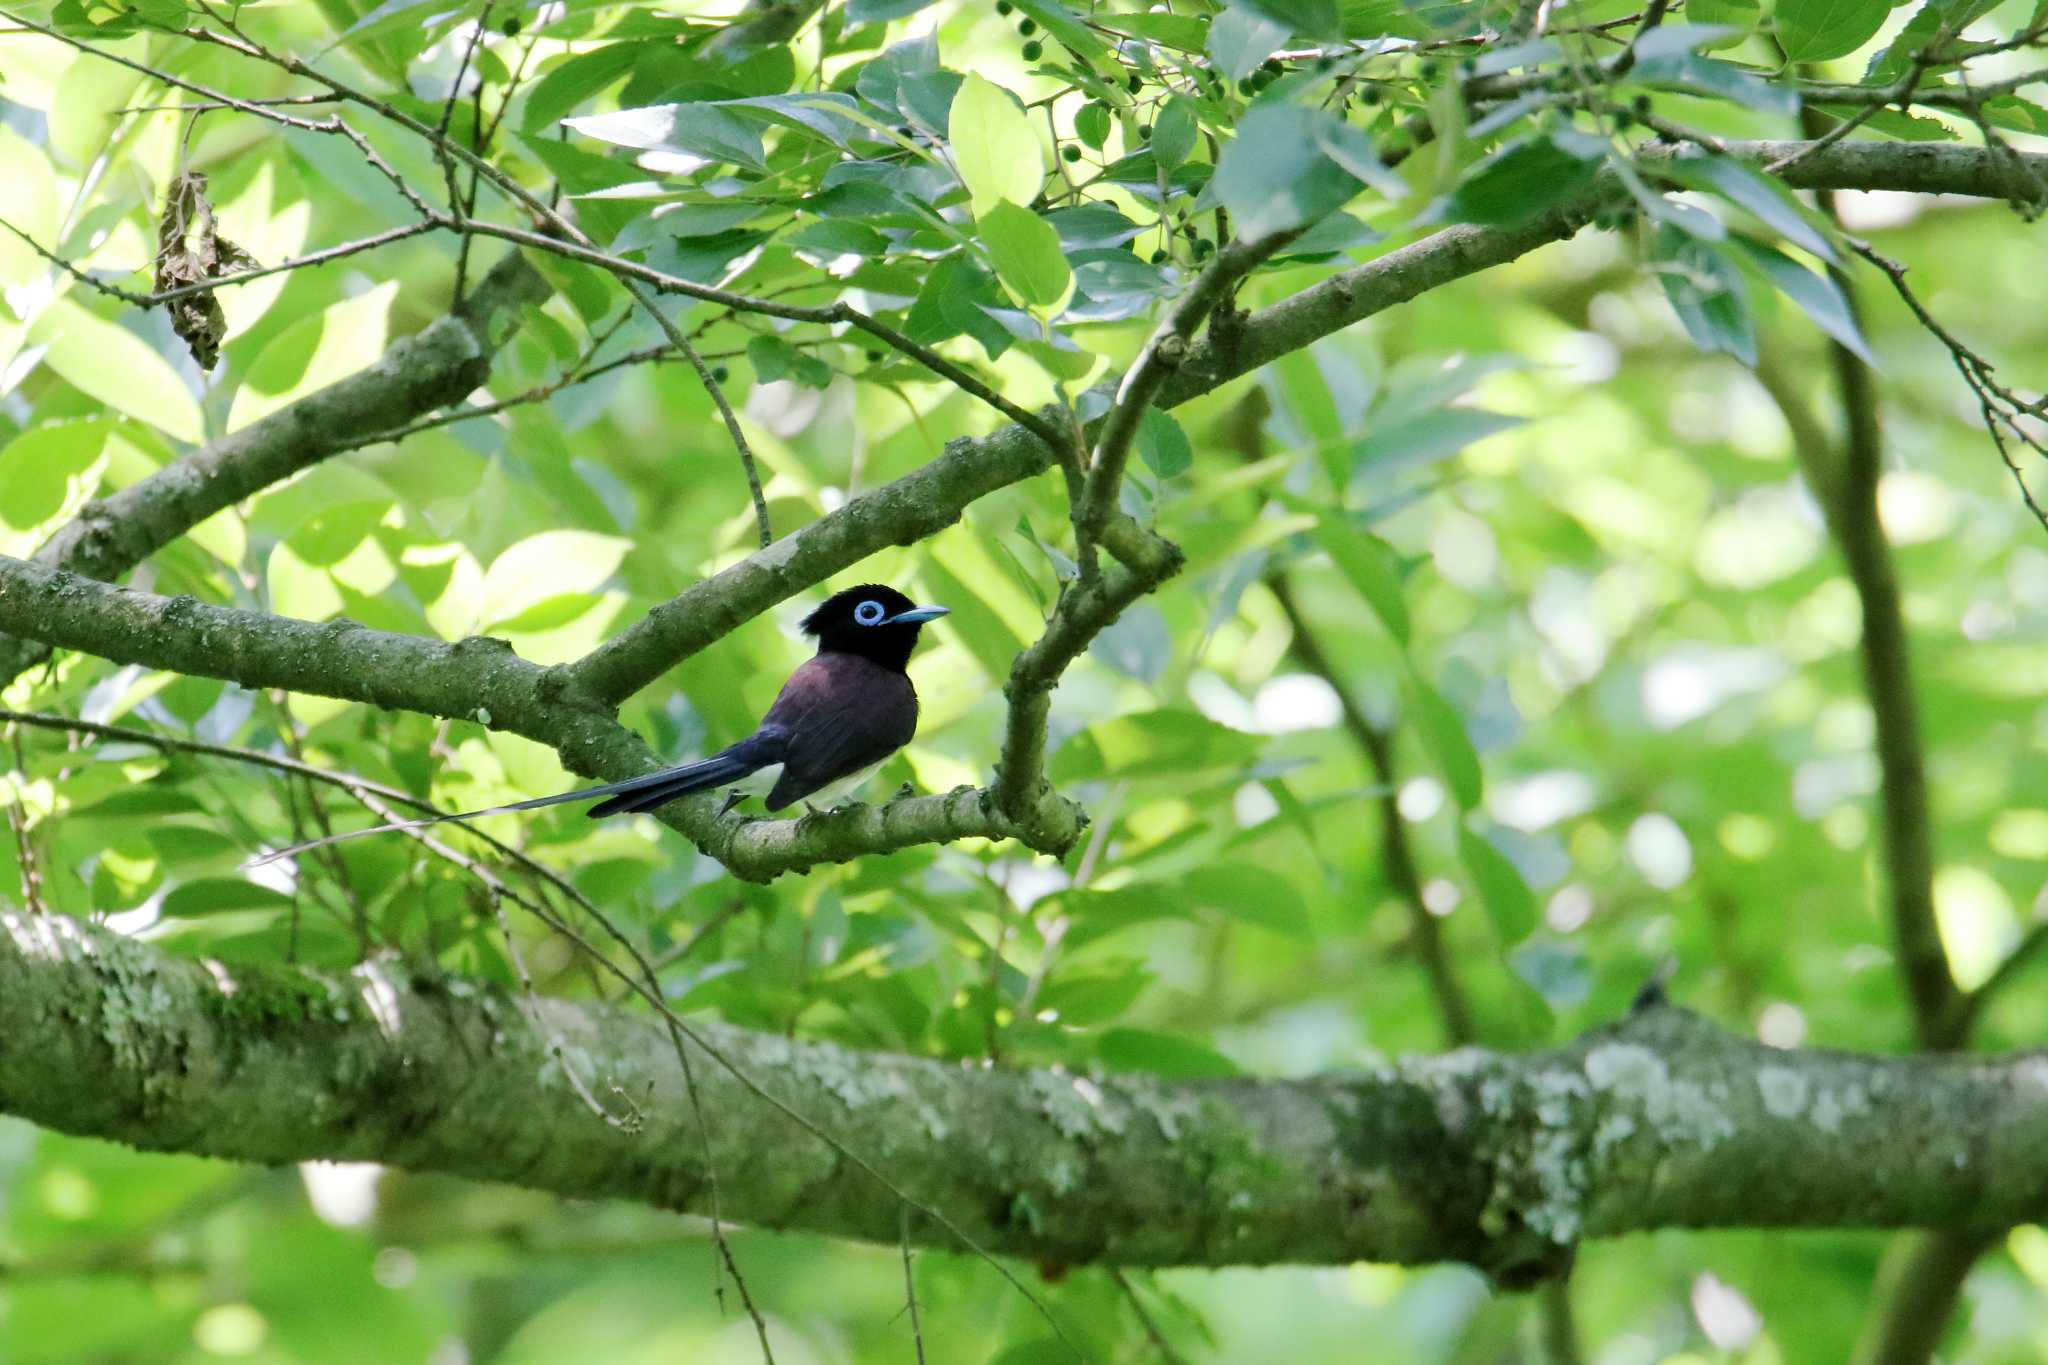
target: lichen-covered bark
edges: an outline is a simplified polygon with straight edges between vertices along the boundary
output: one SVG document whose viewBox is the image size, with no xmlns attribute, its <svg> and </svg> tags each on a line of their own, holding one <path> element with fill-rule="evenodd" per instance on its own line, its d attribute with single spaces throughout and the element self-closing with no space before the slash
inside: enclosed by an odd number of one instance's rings
<svg viewBox="0 0 2048 1365">
<path fill-rule="evenodd" d="M 693 1028 L 741 1073 L 988 1249 L 1060 1262 L 1141 1265 L 1470 1261 L 1513 1283 L 1556 1269 L 1576 1240 L 1668 1226 L 1927 1227 L 1966 1231 L 2048 1216 L 2048 1053 L 1982 1058 L 1877 1057 L 1763 1048 L 1674 1008 L 1656 1008 L 1556 1050 L 1514 1057 L 1474 1049 L 1318 1080 L 1173 1081 L 995 1069 L 842 1049 L 700 1021 Z M 537 1002 L 560 1059 L 517 1001 L 464 979 L 418 976 L 394 960 L 339 974 L 182 960 L 66 918 L 0 915 L 0 1110 L 67 1132 L 250 1162 L 353 1158 L 682 1210 L 708 1206 L 705 1153 L 668 1035 L 656 1019 L 600 1005 Z M 725 1214 L 750 1222 L 894 1243 L 904 1227 L 896 1197 L 701 1051 L 693 1061 Z M 560 1071 L 566 1065 L 627 1121 L 596 1117 Z M 913 1217 L 912 1238 L 946 1246 L 947 1230 Z"/>
<path fill-rule="evenodd" d="M 121 662 L 235 682 L 247 687 L 284 689 L 474 721 L 552 746 L 571 770 L 608 781 L 645 773 L 660 762 L 641 739 L 580 688 L 571 671 L 522 661 L 505 642 L 477 636 L 453 643 L 367 628 L 346 619 L 315 623 L 140 592 L 0 555 L 0 628 Z M 1046 790 L 1022 819 L 1005 812 L 981 789 L 965 788 L 944 795 L 901 798 L 880 807 L 858 806 L 792 820 L 759 820 L 721 812 L 718 792 L 670 803 L 662 817 L 739 876 L 759 880 L 822 863 L 962 838 L 1019 839 L 1039 851 L 1061 853 L 1072 846 L 1085 823 L 1077 807 Z"/>
</svg>

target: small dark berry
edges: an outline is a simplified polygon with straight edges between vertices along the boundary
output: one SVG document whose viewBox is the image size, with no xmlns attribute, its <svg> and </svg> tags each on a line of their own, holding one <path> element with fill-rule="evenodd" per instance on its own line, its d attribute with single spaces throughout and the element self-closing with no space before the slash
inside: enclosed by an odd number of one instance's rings
<svg viewBox="0 0 2048 1365">
<path fill-rule="evenodd" d="M 874 363 L 879 362 L 882 358 L 882 354 L 879 350 L 870 349 L 865 351 L 865 357 L 869 363 Z"/>
<path fill-rule="evenodd" d="M 1634 112 L 1638 115 L 1647 115 L 1651 109 L 1651 98 L 1646 94 L 1640 94 L 1635 97 L 1632 105 Z"/>
<path fill-rule="evenodd" d="M 1012 13 L 1014 7 L 1010 0 L 996 0 L 995 10 L 999 15 L 1006 16 Z"/>
<path fill-rule="evenodd" d="M 1376 106 L 1380 103 L 1382 98 L 1381 93 L 1377 87 L 1367 87 L 1359 94 L 1360 102 L 1369 107 Z"/>
<path fill-rule="evenodd" d="M 1200 239 L 1195 246 L 1195 252 L 1198 258 L 1205 258 L 1212 254 L 1216 245 L 1208 239 Z"/>
<path fill-rule="evenodd" d="M 1418 68 L 1419 74 L 1423 79 L 1433 79 L 1438 73 L 1438 64 L 1434 61 L 1423 61 Z"/>
<path fill-rule="evenodd" d="M 501 31 L 508 37 L 516 37 L 522 30 L 522 21 L 517 15 L 506 18 L 501 25 Z"/>
<path fill-rule="evenodd" d="M 1143 79 L 1138 73 L 1134 72 L 1127 79 L 1127 89 L 1134 94 L 1142 90 L 1143 86 Z"/>
<path fill-rule="evenodd" d="M 1161 249 L 1153 252 L 1150 259 L 1152 264 L 1161 264 L 1167 261 L 1169 255 L 1165 250 Z"/>
<path fill-rule="evenodd" d="M 1627 109 L 1616 113 L 1614 117 L 1614 123 L 1617 131 L 1626 131 L 1635 121 L 1633 116 Z"/>
<path fill-rule="evenodd" d="M 1152 128 L 1150 124 L 1140 125 L 1138 131 L 1140 139 L 1145 141 L 1149 141 L 1152 135 Z"/>
<path fill-rule="evenodd" d="M 1082 154 L 1079 148 L 1070 145 L 1063 148 L 1061 154 L 1064 160 L 1070 163 L 1081 161 Z"/>
<path fill-rule="evenodd" d="M 1027 16 L 1018 23 L 1018 32 L 1023 36 L 1028 37 L 1037 31 L 1037 22 Z"/>
<path fill-rule="evenodd" d="M 1260 69 L 1269 75 L 1281 75 L 1284 69 L 1281 63 L 1275 59 L 1268 59 L 1262 65 Z"/>
<path fill-rule="evenodd" d="M 714 367 L 711 372 L 714 381 L 722 384 L 728 380 L 730 373 L 728 367 L 722 364 Z"/>
<path fill-rule="evenodd" d="M 1043 51 L 1042 45 L 1034 40 L 1022 44 L 1021 54 L 1026 61 L 1035 62 L 1041 58 Z"/>
<path fill-rule="evenodd" d="M 1240 79 L 1237 83 L 1238 92 L 1243 95 L 1250 96 L 1256 91 L 1252 81 L 1248 77 Z"/>
<path fill-rule="evenodd" d="M 1315 65 L 1318 72 L 1327 72 L 1335 67 L 1335 58 L 1325 55 L 1318 58 Z"/>
</svg>

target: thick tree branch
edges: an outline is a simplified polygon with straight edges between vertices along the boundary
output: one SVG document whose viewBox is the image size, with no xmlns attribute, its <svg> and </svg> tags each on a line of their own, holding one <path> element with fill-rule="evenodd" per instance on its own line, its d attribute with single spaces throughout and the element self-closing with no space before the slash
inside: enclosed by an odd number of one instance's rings
<svg viewBox="0 0 2048 1365">
<path fill-rule="evenodd" d="M 100 579 L 115 580 L 208 517 L 352 445 L 357 433 L 393 428 L 466 397 L 486 380 L 493 355 L 522 306 L 545 299 L 549 287 L 521 256 L 514 252 L 497 264 L 460 311 L 393 345 L 376 364 L 314 393 L 175 462 L 115 494 L 92 503 L 36 554 L 39 563 Z M 48 645 L 26 637 L 0 637 L 0 685 L 46 657 Z"/>
<path fill-rule="evenodd" d="M 0 557 L 0 630 L 121 662 L 222 679 L 252 688 L 277 688 L 478 722 L 550 745 L 575 772 L 607 780 L 639 775 L 661 761 L 566 673 L 520 660 L 504 642 L 477 636 L 452 643 L 361 627 L 348 619 L 317 623 L 138 592 L 30 562 Z M 716 793 L 682 799 L 663 809 L 662 818 L 740 877 L 762 880 L 815 864 L 971 837 L 1017 838 L 1041 852 L 1065 853 L 1084 824 L 1078 809 L 1049 791 L 1020 817 L 1000 812 L 987 792 L 965 787 L 948 795 L 905 798 L 881 807 L 856 806 L 795 820 L 756 820 L 719 813 Z"/>
<path fill-rule="evenodd" d="M 1769 1049 L 1664 1007 L 1545 1053 L 1509 1056 L 1471 1049 L 1360 1074 L 1299 1081 L 1190 1082 L 967 1068 L 939 1060 L 853 1052 L 703 1021 L 694 1028 L 753 1080 L 992 1250 L 1062 1262 L 1137 1265 L 1472 1261 L 1511 1283 L 1555 1272 L 1576 1240 L 1660 1227 L 1937 1227 L 1963 1232 L 2048 1216 L 2048 1055 L 1901 1058 Z M 368 963 L 349 975 L 181 960 L 64 917 L 0 915 L 0 1110 L 67 1132 L 256 1163 L 359 1158 L 586 1197 L 621 1197 L 675 1209 L 705 1206 L 705 1161 L 715 1162 L 726 1212 L 747 1221 L 895 1244 L 905 1233 L 895 1200 L 702 1052 L 694 1062 L 711 1144 L 700 1143 L 675 1050 L 660 1021 L 613 1008 L 543 1000 L 533 1006 L 580 1076 L 634 1097 L 645 1126 L 631 1133 L 593 1118 L 516 999 L 463 979 L 412 976 L 402 963 Z M 945 1234 L 919 1219 L 909 1237 L 943 1245 Z"/>
</svg>

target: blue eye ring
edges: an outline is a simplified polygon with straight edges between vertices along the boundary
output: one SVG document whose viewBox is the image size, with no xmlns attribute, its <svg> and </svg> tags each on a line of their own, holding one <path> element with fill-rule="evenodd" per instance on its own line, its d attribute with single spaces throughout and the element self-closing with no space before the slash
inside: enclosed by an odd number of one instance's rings
<svg viewBox="0 0 2048 1365">
<path fill-rule="evenodd" d="M 872 626 L 881 624 L 887 614 L 885 607 L 878 601 L 870 599 L 862 601 L 855 609 L 854 616 L 856 623 L 865 626 Z"/>
</svg>

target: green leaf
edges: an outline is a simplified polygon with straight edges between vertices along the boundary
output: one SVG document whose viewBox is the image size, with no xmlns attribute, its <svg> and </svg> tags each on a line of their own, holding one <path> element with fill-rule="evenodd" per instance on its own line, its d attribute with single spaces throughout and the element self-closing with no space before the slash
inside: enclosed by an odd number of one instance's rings
<svg viewBox="0 0 2048 1365">
<path fill-rule="evenodd" d="M 1602 163 L 1597 155 L 1588 156 L 1548 135 L 1535 135 L 1512 144 L 1483 161 L 1467 174 L 1452 195 L 1446 213 L 1452 220 L 1489 226 L 1505 226 L 1531 218 L 1576 198 L 1589 185 Z"/>
<path fill-rule="evenodd" d="M 1730 31 L 1728 36 L 1702 43 L 1701 50 L 1711 51 L 1739 45 L 1755 30 L 1761 20 L 1761 6 L 1758 0 L 1688 0 L 1686 12 L 1691 22 L 1708 27 L 1724 28 Z"/>
<path fill-rule="evenodd" d="M 97 493 L 107 462 L 106 448 L 111 421 L 86 419 L 32 427 L 0 449 L 0 555 L 27 558 Z"/>
<path fill-rule="evenodd" d="M 1184 97 L 1176 96 L 1169 100 L 1153 125 L 1153 133 L 1149 144 L 1156 163 L 1165 171 L 1170 172 L 1186 161 L 1194 147 L 1198 132 L 1193 103 Z"/>
<path fill-rule="evenodd" d="M 612 575 L 633 543 L 626 539 L 577 530 L 550 530 L 534 535 L 508 548 L 493 561 L 485 575 L 480 626 L 511 620 L 540 603 L 562 595 L 592 592 Z"/>
<path fill-rule="evenodd" d="M 397 563 L 374 534 L 393 507 L 389 500 L 369 500 L 322 507 L 272 549 L 265 569 L 271 607 L 280 614 L 306 620 L 325 620 L 348 609 L 350 593 L 365 597 L 383 592 L 397 576 Z"/>
<path fill-rule="evenodd" d="M 1099 103 L 1089 103 L 1075 113 L 1073 121 L 1076 134 L 1085 145 L 1095 150 L 1101 150 L 1106 143 L 1112 124 L 1110 112 L 1106 106 Z"/>
<path fill-rule="evenodd" d="M 1941 34 L 1957 35 L 1970 24 L 1996 9 L 2001 0 L 1926 0 L 1888 45 L 1873 57 L 1863 77 L 1863 84 L 1881 87 L 1892 85 L 1902 78 L 1912 66 L 1916 54 L 1937 46 Z"/>
<path fill-rule="evenodd" d="M 686 154 L 711 163 L 737 165 L 756 170 L 766 169 L 760 134 L 753 124 L 714 103 L 680 103 L 644 107 L 560 120 L 562 125 L 586 136 L 615 145 L 644 150 Z"/>
<path fill-rule="evenodd" d="M 1336 0 L 1238 0 L 1242 6 L 1275 23 L 1285 25 L 1292 33 L 1318 40 L 1338 38 L 1343 33 Z"/>
<path fill-rule="evenodd" d="M 1892 8 L 1886 0 L 1775 0 L 1774 19 L 1778 39 L 1788 62 L 1819 62 L 1847 55 L 1866 44 L 1884 23 Z"/>
<path fill-rule="evenodd" d="M 1760 274 L 1804 311 L 1824 332 L 1872 366 L 1879 364 L 1863 336 L 1847 299 L 1830 277 L 1809 270 L 1768 245 L 1739 234 L 1731 240 Z"/>
<path fill-rule="evenodd" d="M 205 437 L 200 405 L 168 360 L 133 333 L 90 312 L 68 297 L 51 302 L 28 330 L 29 339 L 47 346 L 41 362 L 76 388 L 112 408 L 159 429 L 175 440 L 198 445 Z"/>
<path fill-rule="evenodd" d="M 830 256 L 853 254 L 865 256 L 881 256 L 887 254 L 889 243 L 879 232 L 863 224 L 849 220 L 831 219 L 805 224 L 781 239 L 784 245 Z"/>
<path fill-rule="evenodd" d="M 250 366 L 230 408 L 227 429 L 234 432 L 305 396 L 367 367 L 387 350 L 388 314 L 400 286 L 394 279 L 296 322 L 269 340 Z"/>
<path fill-rule="evenodd" d="M 1463 718 L 1437 691 L 1419 678 L 1411 676 L 1408 689 L 1409 715 L 1436 762 L 1455 801 L 1461 809 L 1470 810 L 1477 806 L 1483 794 L 1482 770 Z"/>
<path fill-rule="evenodd" d="M 1760 175 L 1730 156 L 1685 156 L 1669 163 L 1673 178 L 1695 187 L 1712 189 L 1777 231 L 1789 242 L 1831 262 L 1837 254 L 1825 235 L 1813 225 L 1777 182 Z"/>
<path fill-rule="evenodd" d="M 521 131 L 531 133 L 544 132 L 582 103 L 632 71 L 636 60 L 649 54 L 650 44 L 629 42 L 612 44 L 572 56 L 550 69 L 528 89 L 520 125 Z"/>
<path fill-rule="evenodd" d="M 1456 834 L 1459 860 L 1473 880 L 1496 933 L 1503 944 L 1512 945 L 1526 938 L 1538 924 L 1538 909 L 1534 895 L 1513 863 L 1486 839 L 1461 826 Z"/>
<path fill-rule="evenodd" d="M 1756 340 L 1739 272 L 1725 250 L 1716 244 L 1699 240 L 1668 224 L 1659 228 L 1656 242 L 1658 259 L 1657 273 L 1667 297 L 1691 339 L 1701 350 L 1731 354 L 1752 367 L 1757 361 Z"/>
<path fill-rule="evenodd" d="M 1224 727 L 1191 710 L 1163 709 L 1111 718 L 1086 728 L 1062 744 L 1048 766 L 1049 776 L 1058 784 L 1112 776 L 1131 777 L 1186 774 L 1209 767 L 1240 767 L 1253 760 L 1264 747 L 1264 738 Z"/>
<path fill-rule="evenodd" d="M 1646 84 L 1662 83 L 1681 87 L 1698 96 L 1722 100 L 1760 112 L 1789 116 L 1798 114 L 1800 95 L 1789 86 L 1766 80 L 1750 69 L 1683 50 L 1672 50 L 1680 41 L 1688 45 L 1700 45 L 1726 36 L 1726 30 L 1692 25 L 1668 25 L 1650 37 L 1672 36 L 1672 42 L 1660 45 L 1657 54 L 1638 61 L 1633 76 Z"/>
<path fill-rule="evenodd" d="M 980 218 L 977 227 L 1000 280 L 1024 305 L 1056 313 L 1072 291 L 1072 275 L 1055 230 L 1043 217 L 1015 203 L 1001 200 Z"/>
<path fill-rule="evenodd" d="M 1146 39 L 1190 53 L 1200 53 L 1204 48 L 1209 28 L 1208 19 L 1165 13 L 1119 14 L 1098 10 L 1094 18 L 1096 24 L 1113 32 Z"/>
<path fill-rule="evenodd" d="M 7 186 L 6 218 L 27 237 L 39 243 L 48 243 L 56 239 L 61 213 L 54 174 L 45 151 L 10 128 L 0 127 L 0 183 Z M 42 257 L 21 238 L 0 228 L 0 288 L 18 285 L 40 276 L 48 267 Z M 4 369 L 8 356 L 0 356 L 0 369 Z"/>
<path fill-rule="evenodd" d="M 851 0 L 845 10 L 846 23 L 850 26 L 890 21 L 911 16 L 928 7 L 934 0 Z"/>
<path fill-rule="evenodd" d="M 1099 67 L 1111 61 L 1111 51 L 1107 43 L 1089 29 L 1077 14 L 1055 0 L 1011 0 L 1019 13 L 1036 21 L 1050 35 L 1083 61 Z"/>
<path fill-rule="evenodd" d="M 1383 541 L 1339 513 L 1327 513 L 1320 517 L 1313 537 L 1349 581 L 1395 639 L 1405 646 L 1410 638 L 1410 624 L 1405 602 L 1403 578 L 1397 554 Z"/>
<path fill-rule="evenodd" d="M 1193 460 L 1192 448 L 1187 437 L 1176 420 L 1167 412 L 1157 408 L 1147 408 L 1141 416 L 1136 442 L 1136 448 L 1147 467 L 1160 479 L 1174 478 L 1191 467 Z"/>
<path fill-rule="evenodd" d="M 1226 10 L 1211 22 L 1207 48 L 1226 77 L 1233 82 L 1245 79 L 1276 51 L 1285 46 L 1291 34 L 1287 25 L 1266 18 L 1249 8 L 1233 7 Z"/>
<path fill-rule="evenodd" d="M 272 888 L 240 878 L 202 878 L 184 883 L 166 894 L 161 905 L 161 913 L 168 918 L 187 918 L 224 912 L 266 909 L 289 909 L 293 898 Z"/>
<path fill-rule="evenodd" d="M 1253 238 L 1311 223 L 1342 207 L 1362 189 L 1362 182 L 1331 159 L 1318 143 L 1337 121 L 1323 110 L 1283 104 L 1255 105 L 1239 123 L 1236 135 L 1224 150 L 1202 199 L 1204 206 L 1214 199 L 1228 208 L 1242 236 Z"/>
<path fill-rule="evenodd" d="M 1038 196 L 1045 175 L 1039 139 L 1022 107 L 1009 91 L 976 75 L 968 75 L 954 97 L 948 119 L 948 137 L 956 169 L 969 192 L 972 211 L 980 219 L 1001 202 L 1028 206 Z"/>
<path fill-rule="evenodd" d="M 1097 1059 L 1111 1072 L 1145 1072 L 1177 1078 L 1222 1077 L 1240 1074 L 1240 1069 L 1228 1058 L 1205 1044 L 1181 1036 L 1131 1028 L 1107 1030 L 1097 1044 Z"/>
<path fill-rule="evenodd" d="M 1352 448 L 1354 468 L 1360 475 L 1383 478 L 1397 471 L 1443 459 L 1486 437 L 1519 426 L 1523 419 L 1464 406 L 1427 411 L 1392 423 L 1373 422 L 1366 437 Z"/>
</svg>

